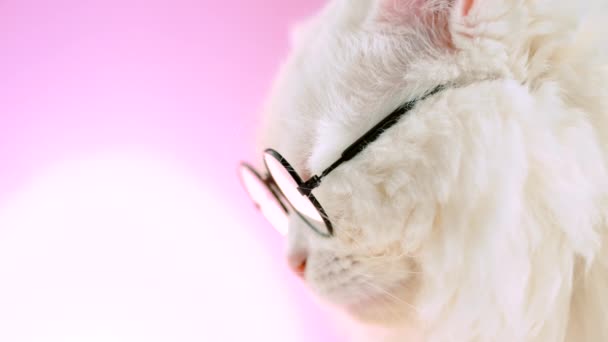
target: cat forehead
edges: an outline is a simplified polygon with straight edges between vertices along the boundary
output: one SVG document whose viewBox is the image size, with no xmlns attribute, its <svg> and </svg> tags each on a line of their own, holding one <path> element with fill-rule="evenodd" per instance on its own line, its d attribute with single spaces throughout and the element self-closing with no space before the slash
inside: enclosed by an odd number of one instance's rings
<svg viewBox="0 0 608 342">
<path fill-rule="evenodd" d="M 275 134 L 271 145 L 266 146 L 278 148 L 292 163 L 297 170 L 317 172 L 333 158 L 337 158 L 341 151 L 381 119 L 415 94 L 425 91 L 437 85 L 439 81 L 422 79 L 418 76 L 441 74 L 435 70 L 419 67 L 420 72 L 407 68 L 425 58 L 424 41 L 418 39 L 416 32 L 386 33 L 366 19 L 370 14 L 373 0 L 348 4 L 344 1 L 333 1 L 320 16 L 314 18 L 303 26 L 305 38 L 299 38 L 283 68 L 270 101 L 270 115 L 275 117 Z"/>
<path fill-rule="evenodd" d="M 294 162 L 296 168 L 305 165 L 304 157 L 310 155 L 320 127 L 340 119 L 338 113 L 350 114 L 353 110 L 346 107 L 357 101 L 364 90 L 365 77 L 361 77 L 366 59 L 369 63 L 364 45 L 361 41 L 356 28 L 352 28 L 339 34 L 329 28 L 317 31 L 310 37 L 298 39 L 298 46 L 294 46 L 287 60 L 283 65 L 279 76 L 275 83 L 266 108 L 268 125 L 272 126 L 265 147 L 281 148 L 281 153 Z"/>
<path fill-rule="evenodd" d="M 289 111 L 294 120 L 290 137 L 307 136 L 308 149 L 304 155 L 312 158 L 310 163 L 306 165 L 309 170 L 318 171 L 320 166 L 332 159 L 339 157 L 341 151 L 362 135 L 384 117 L 411 98 L 412 94 L 419 94 L 437 85 L 438 81 L 417 78 L 414 73 L 408 74 L 402 58 L 391 55 L 391 41 L 378 42 L 376 51 L 367 46 L 363 37 L 344 37 L 331 51 L 323 48 L 308 50 L 310 58 L 299 55 L 300 60 L 293 64 L 279 96 L 285 111 Z M 316 157 L 321 160 L 315 162 Z"/>
</svg>

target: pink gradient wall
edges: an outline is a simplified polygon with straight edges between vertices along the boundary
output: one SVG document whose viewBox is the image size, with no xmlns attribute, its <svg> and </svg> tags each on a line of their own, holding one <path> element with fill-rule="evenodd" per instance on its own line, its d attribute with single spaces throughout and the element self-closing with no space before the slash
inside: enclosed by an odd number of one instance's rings
<svg viewBox="0 0 608 342">
<path fill-rule="evenodd" d="M 0 341 L 342 341 L 345 333 L 332 328 L 327 312 L 318 307 L 299 281 L 289 274 L 282 257 L 283 243 L 256 213 L 241 190 L 235 176 L 235 167 L 240 158 L 251 159 L 249 142 L 253 135 L 252 126 L 278 64 L 286 53 L 288 24 L 320 7 L 321 1 L 247 0 L 54 0 L 0 0 Z"/>
</svg>

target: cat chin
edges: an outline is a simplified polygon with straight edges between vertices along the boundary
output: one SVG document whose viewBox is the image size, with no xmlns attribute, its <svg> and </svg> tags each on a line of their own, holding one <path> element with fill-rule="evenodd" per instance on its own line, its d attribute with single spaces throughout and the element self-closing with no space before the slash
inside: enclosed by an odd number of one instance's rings
<svg viewBox="0 0 608 342">
<path fill-rule="evenodd" d="M 411 321 L 415 316 L 415 307 L 411 304 L 412 294 L 408 292 L 409 287 L 405 284 L 401 284 L 384 292 L 368 293 L 360 295 L 358 299 L 345 303 L 335 303 L 350 315 L 356 319 L 364 323 L 388 326 L 401 326 L 405 322 Z"/>
<path fill-rule="evenodd" d="M 413 304 L 419 289 L 420 279 L 415 275 L 420 274 L 419 268 L 411 258 L 391 258 L 391 267 L 395 268 L 390 277 L 386 274 L 386 269 L 378 270 L 365 263 L 366 257 L 346 257 L 336 258 L 332 256 L 327 256 L 332 261 L 327 267 L 311 267 L 304 278 L 305 282 L 320 299 L 341 309 L 360 321 L 367 323 L 386 325 L 400 324 L 417 315 Z M 316 258 L 311 258 L 310 266 L 326 265 L 326 260 L 320 261 L 318 254 Z M 396 255 L 401 255 L 402 251 L 395 251 Z"/>
<path fill-rule="evenodd" d="M 345 308 L 346 312 L 356 319 L 364 323 L 384 325 L 397 325 L 408 321 L 411 316 L 411 312 L 398 305 L 388 304 L 383 299 L 375 298 L 376 299 L 367 300 L 360 303 L 349 305 Z"/>
</svg>

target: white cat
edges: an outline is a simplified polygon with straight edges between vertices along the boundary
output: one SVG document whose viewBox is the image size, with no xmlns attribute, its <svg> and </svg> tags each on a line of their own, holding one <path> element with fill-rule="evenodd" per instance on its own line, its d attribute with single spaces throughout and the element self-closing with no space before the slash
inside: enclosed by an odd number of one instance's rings
<svg viewBox="0 0 608 342">
<path fill-rule="evenodd" d="M 355 158 L 335 169 L 314 192 L 331 220 L 336 235 L 328 239 L 317 235 L 297 217 L 291 217 L 288 240 L 290 263 L 305 268 L 304 279 L 317 294 L 363 320 L 395 327 L 413 326 L 423 341 L 608 341 L 608 16 L 606 0 L 334 0 L 320 13 L 298 27 L 293 34 L 293 49 L 277 80 L 265 114 L 258 150 L 271 147 L 280 152 L 304 178 L 320 172 L 340 156 L 343 150 L 394 109 L 442 84 L 446 89 L 422 101 Z"/>
</svg>

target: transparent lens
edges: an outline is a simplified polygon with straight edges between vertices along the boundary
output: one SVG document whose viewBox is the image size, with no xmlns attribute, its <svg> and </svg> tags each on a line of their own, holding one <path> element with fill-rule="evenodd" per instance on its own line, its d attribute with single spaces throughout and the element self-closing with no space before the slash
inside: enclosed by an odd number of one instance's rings
<svg viewBox="0 0 608 342">
<path fill-rule="evenodd" d="M 308 197 L 301 194 L 298 190 L 298 185 L 295 179 L 290 173 L 289 171 L 274 154 L 267 152 L 264 156 L 266 165 L 270 174 L 285 197 L 297 212 L 315 228 L 325 235 L 329 232 L 318 210 Z"/>
<path fill-rule="evenodd" d="M 263 215 L 278 232 L 283 235 L 287 235 L 288 225 L 288 218 L 287 214 L 275 196 L 261 178 L 251 169 L 243 164 L 240 169 L 240 175 L 243 185 L 249 194 L 256 207 L 261 211 Z"/>
</svg>

